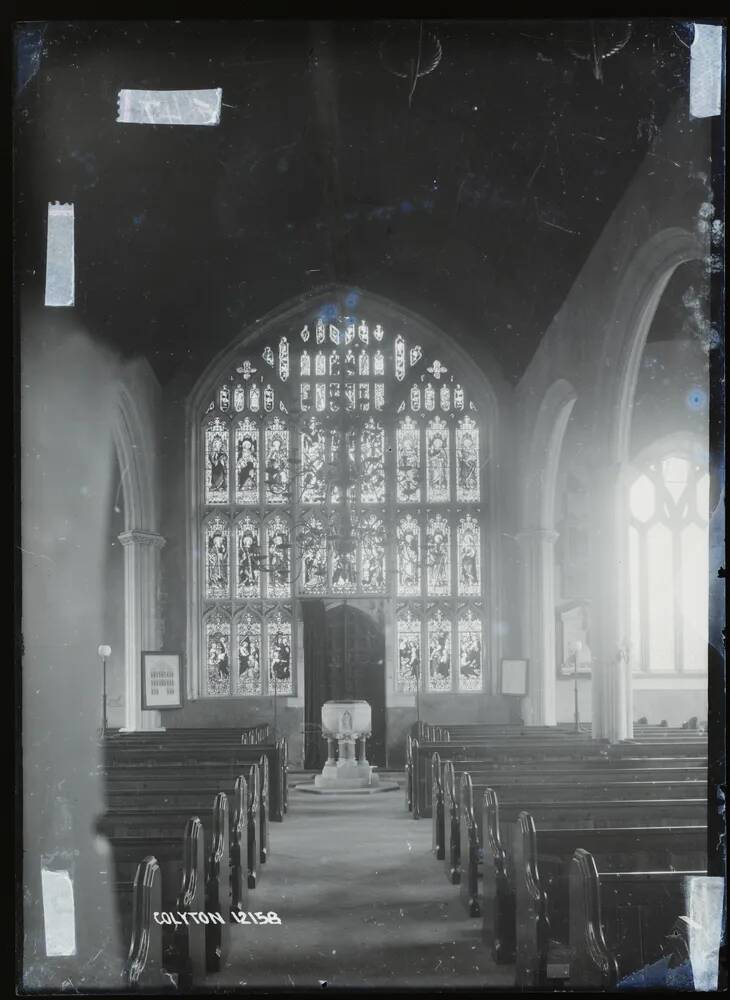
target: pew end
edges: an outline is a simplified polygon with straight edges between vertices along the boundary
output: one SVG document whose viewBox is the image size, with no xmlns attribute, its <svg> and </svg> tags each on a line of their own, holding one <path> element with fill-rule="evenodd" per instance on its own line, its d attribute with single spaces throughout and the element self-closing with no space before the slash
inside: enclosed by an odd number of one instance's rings
<svg viewBox="0 0 730 1000">
<path fill-rule="evenodd" d="M 176 975 L 166 971 L 163 965 L 163 944 L 162 927 L 154 918 L 162 909 L 162 873 L 155 857 L 147 856 L 139 865 L 134 879 L 132 913 L 132 931 L 129 951 L 123 974 L 126 987 L 133 992 L 157 992 L 177 990 L 178 980 Z"/>
</svg>

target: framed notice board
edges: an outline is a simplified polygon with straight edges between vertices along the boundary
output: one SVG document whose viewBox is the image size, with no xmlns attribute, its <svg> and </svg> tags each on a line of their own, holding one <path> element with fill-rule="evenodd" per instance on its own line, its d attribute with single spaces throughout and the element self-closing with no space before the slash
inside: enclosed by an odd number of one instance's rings
<svg viewBox="0 0 730 1000">
<path fill-rule="evenodd" d="M 181 654 L 161 651 L 143 651 L 141 655 L 142 679 L 142 710 L 152 710 L 182 707 L 181 664 Z"/>
</svg>

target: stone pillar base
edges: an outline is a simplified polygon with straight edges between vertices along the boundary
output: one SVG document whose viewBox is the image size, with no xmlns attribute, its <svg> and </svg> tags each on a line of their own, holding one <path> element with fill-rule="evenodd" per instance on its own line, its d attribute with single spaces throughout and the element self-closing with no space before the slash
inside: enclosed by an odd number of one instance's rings
<svg viewBox="0 0 730 1000">
<path fill-rule="evenodd" d="M 315 788 L 365 788 L 378 783 L 378 778 L 364 756 L 358 761 L 351 752 L 352 746 L 345 740 L 340 740 L 340 759 L 336 761 L 328 760 L 323 768 L 321 774 L 316 775 L 314 782 Z"/>
</svg>

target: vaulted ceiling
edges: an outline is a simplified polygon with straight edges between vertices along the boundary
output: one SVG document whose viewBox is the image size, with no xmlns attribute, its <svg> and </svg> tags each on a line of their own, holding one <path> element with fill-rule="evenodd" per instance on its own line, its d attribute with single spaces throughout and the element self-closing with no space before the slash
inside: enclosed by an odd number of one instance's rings
<svg viewBox="0 0 730 1000">
<path fill-rule="evenodd" d="M 510 21 L 315 21 L 53 22 L 23 25 L 17 30 L 16 227 L 19 276 L 27 292 L 42 301 L 46 202 L 56 200 L 75 203 L 77 312 L 85 327 L 125 354 L 145 353 L 163 383 L 184 368 L 198 369 L 242 328 L 288 299 L 334 281 L 386 295 L 460 336 L 467 350 L 485 343 L 511 381 L 519 377 L 673 104 L 687 96 L 689 54 L 682 26 L 666 19 L 628 22 Z M 216 128 L 117 124 L 117 93 L 123 87 L 156 89 L 223 88 L 222 118 Z"/>
</svg>

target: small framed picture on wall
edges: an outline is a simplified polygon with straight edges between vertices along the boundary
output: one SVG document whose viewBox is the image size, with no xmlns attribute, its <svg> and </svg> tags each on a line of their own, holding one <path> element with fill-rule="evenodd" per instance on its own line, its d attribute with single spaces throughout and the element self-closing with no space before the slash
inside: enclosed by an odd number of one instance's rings
<svg viewBox="0 0 730 1000">
<path fill-rule="evenodd" d="M 155 710 L 182 707 L 181 662 L 182 658 L 180 653 L 157 651 L 143 651 L 141 655 L 142 663 L 142 710 Z"/>
<path fill-rule="evenodd" d="M 522 696 L 527 696 L 528 663 L 528 659 L 503 659 L 501 663 L 501 694 L 505 695 Z"/>
</svg>

